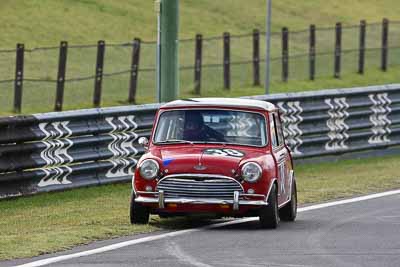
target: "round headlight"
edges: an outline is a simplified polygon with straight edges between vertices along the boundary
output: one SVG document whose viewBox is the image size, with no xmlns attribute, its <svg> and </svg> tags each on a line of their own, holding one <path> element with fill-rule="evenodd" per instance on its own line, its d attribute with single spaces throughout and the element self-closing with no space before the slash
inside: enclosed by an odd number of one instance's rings
<svg viewBox="0 0 400 267">
<path fill-rule="evenodd" d="M 144 160 L 141 164 L 139 168 L 140 174 L 142 178 L 149 180 L 153 179 L 157 176 L 159 169 L 159 165 L 156 160 L 149 159 L 148 160 Z"/>
<path fill-rule="evenodd" d="M 245 164 L 244 164 L 241 170 L 242 176 L 243 177 L 245 181 L 252 183 L 255 182 L 261 177 L 262 173 L 262 169 L 260 165 L 256 163 L 250 162 Z"/>
</svg>

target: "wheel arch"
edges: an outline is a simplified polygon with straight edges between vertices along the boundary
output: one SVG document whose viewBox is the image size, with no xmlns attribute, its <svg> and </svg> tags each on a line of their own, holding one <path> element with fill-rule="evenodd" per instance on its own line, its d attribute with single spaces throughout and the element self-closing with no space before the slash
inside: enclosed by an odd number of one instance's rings
<svg viewBox="0 0 400 267">
<path fill-rule="evenodd" d="M 272 179 L 269 186 L 266 197 L 266 200 L 268 200 L 273 187 L 275 184 L 275 189 L 277 194 L 278 194 L 277 189 L 278 191 L 278 179 L 276 178 L 272 178 Z"/>
</svg>

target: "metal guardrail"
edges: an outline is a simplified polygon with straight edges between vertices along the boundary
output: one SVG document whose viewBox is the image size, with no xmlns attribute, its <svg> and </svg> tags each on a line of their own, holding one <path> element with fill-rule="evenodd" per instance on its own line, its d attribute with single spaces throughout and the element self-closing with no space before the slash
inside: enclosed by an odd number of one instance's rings
<svg viewBox="0 0 400 267">
<path fill-rule="evenodd" d="M 138 156 L 143 153 L 143 149 L 135 141 L 141 136 L 149 136 L 155 113 L 160 105 L 146 105 L 144 106 L 133 106 L 104 109 L 93 109 L 54 113 L 41 114 L 30 116 L 23 116 L 0 118 L 0 198 L 4 198 L 92 185 L 125 181 L 130 179 Z"/>
<path fill-rule="evenodd" d="M 62 190 L 72 188 L 125 181 L 130 181 L 137 160 L 143 152 L 143 148 L 138 145 L 137 140 L 139 136 L 149 136 L 155 113 L 160 105 L 155 103 L 148 105 L 93 109 L 0 118 L 0 199 L 43 192 Z M 298 93 L 248 97 L 273 102 L 281 109 L 284 126 L 284 132 L 295 159 L 375 149 L 382 149 L 392 146 L 400 145 L 400 84 L 382 86 Z"/>
<path fill-rule="evenodd" d="M 283 115 L 284 133 L 288 144 L 295 159 L 340 154 L 375 149 L 382 149 L 391 146 L 400 145 L 400 84 L 392 84 L 392 85 L 365 87 L 348 89 L 326 90 L 315 92 L 310 92 L 250 97 L 275 103 L 280 109 Z"/>
</svg>

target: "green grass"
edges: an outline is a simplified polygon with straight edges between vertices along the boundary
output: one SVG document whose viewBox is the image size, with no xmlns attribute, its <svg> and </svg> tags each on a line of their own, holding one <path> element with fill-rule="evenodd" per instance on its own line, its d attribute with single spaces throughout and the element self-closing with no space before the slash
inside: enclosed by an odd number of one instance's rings
<svg viewBox="0 0 400 267">
<path fill-rule="evenodd" d="M 130 225 L 128 212 L 129 206 L 130 184 L 125 184 L 112 185 L 80 189 L 64 192 L 43 194 L 31 197 L 24 197 L 16 199 L 0 201 L 0 260 L 33 256 L 56 251 L 64 250 L 76 245 L 88 243 L 95 240 L 103 239 L 132 234 L 143 233 L 166 229 L 179 229 L 196 226 L 202 223 L 195 219 L 182 218 L 176 219 L 158 219 L 158 216 L 153 216 L 149 225 Z M 312 164 L 299 164 L 295 167 L 298 186 L 299 202 L 303 204 L 320 202 L 329 200 L 391 189 L 400 188 L 400 177 L 397 168 L 400 156 L 389 156 L 378 158 L 346 160 L 335 162 Z"/>
<path fill-rule="evenodd" d="M 0 33 L 0 50 L 14 48 L 17 42 L 25 43 L 27 48 L 42 46 L 58 46 L 60 40 L 68 40 L 70 46 L 76 44 L 96 44 L 97 40 L 104 39 L 107 44 L 125 42 L 137 37 L 147 40 L 155 40 L 156 23 L 153 1 L 131 0 L 110 1 L 106 0 L 3 0 L 0 4 L 0 22 L 2 26 Z M 281 76 L 281 65 L 279 60 L 273 60 L 272 65 L 273 92 L 288 92 L 337 87 L 348 87 L 396 82 L 394 68 L 389 75 L 382 75 L 376 70 L 379 65 L 379 49 L 366 52 L 366 68 L 373 77 L 356 75 L 357 51 L 343 53 L 343 82 L 326 79 L 333 74 L 333 57 L 334 29 L 326 30 L 320 28 L 333 25 L 340 20 L 346 25 L 358 24 L 360 19 L 365 19 L 369 22 L 380 22 L 383 17 L 388 17 L 391 21 L 400 20 L 397 10 L 400 5 L 396 0 L 383 0 L 378 3 L 374 0 L 350 1 L 341 0 L 328 2 L 320 0 L 306 1 L 285 0 L 273 2 L 273 31 L 279 31 L 285 25 L 291 30 L 304 30 L 312 23 L 317 25 L 317 53 L 329 53 L 317 57 L 317 82 L 306 82 L 308 67 L 307 57 L 298 55 L 308 53 L 308 32 L 289 33 L 290 75 L 288 84 L 279 83 Z M 192 38 L 197 33 L 202 33 L 204 37 L 221 36 L 223 31 L 229 31 L 234 35 L 252 32 L 253 27 L 264 31 L 265 11 L 265 0 L 251 0 L 243 4 L 243 0 L 226 0 L 222 1 L 208 0 L 180 0 L 181 18 L 180 38 Z M 223 90 L 222 67 L 203 68 L 203 87 L 202 96 L 227 95 L 238 96 L 263 93 L 262 88 L 251 88 L 252 64 L 232 65 L 232 91 L 228 93 Z M 56 84 L 52 82 L 32 82 L 24 81 L 23 114 L 49 111 L 53 110 Z M 58 48 L 25 53 L 25 64 L 24 77 L 30 79 L 55 80 L 57 75 Z M 68 49 L 67 79 L 93 76 L 96 57 L 96 47 L 84 48 L 72 48 Z M 127 103 L 129 79 L 129 73 L 103 78 L 102 106 L 113 106 Z M 94 80 L 65 83 L 64 109 L 91 108 Z M 131 46 L 106 46 L 104 73 L 124 71 L 130 69 Z M 139 72 L 137 97 L 138 103 L 155 102 L 155 72 Z M 239 38 L 231 37 L 231 62 L 252 60 L 252 36 Z M 222 64 L 222 41 L 213 39 L 203 41 L 203 64 Z M 400 66 L 400 49 L 394 48 L 400 45 L 400 24 L 391 23 L 389 30 L 389 63 L 393 66 Z M 0 115 L 12 114 L 13 82 L 0 83 Z M 15 53 L 0 53 L 0 80 L 10 80 L 14 78 L 15 66 Z M 180 42 L 180 65 L 193 67 L 194 55 L 194 41 Z M 142 44 L 140 69 L 155 67 L 155 44 Z M 343 28 L 343 50 L 356 49 L 358 45 L 358 28 Z M 181 97 L 193 96 L 193 70 L 182 70 L 181 75 Z M 381 24 L 367 26 L 367 48 L 380 48 Z M 272 37 L 272 58 L 280 57 L 281 40 L 279 34 Z M 260 38 L 260 58 L 264 58 L 265 40 Z"/>
<path fill-rule="evenodd" d="M 345 88 L 357 86 L 366 86 L 382 84 L 396 83 L 400 83 L 400 66 L 391 66 L 387 72 L 383 72 L 378 69 L 368 69 L 363 76 L 356 73 L 347 73 L 342 75 L 341 79 L 336 79 L 331 76 L 320 77 L 313 81 L 305 80 L 290 80 L 286 83 L 281 82 L 273 78 L 270 93 L 282 93 L 308 91 L 314 90 L 334 88 Z M 209 79 L 205 79 L 203 83 L 201 94 L 197 96 L 194 92 L 188 77 L 191 73 L 187 74 L 182 82 L 180 98 L 207 96 L 236 97 L 250 95 L 259 95 L 264 94 L 265 90 L 263 87 L 257 87 L 251 86 L 251 74 L 245 73 L 251 66 L 242 66 L 243 70 L 237 69 L 233 70 L 238 74 L 232 81 L 233 85 L 231 90 L 224 90 L 220 86 L 216 87 L 211 85 L 218 83 L 217 79 L 221 76 L 222 71 L 205 70 Z M 26 114 L 51 111 L 54 105 L 55 89 L 53 84 L 44 83 L 38 88 L 34 88 L 38 84 L 32 83 L 25 83 L 25 89 L 23 107 L 23 113 Z M 66 86 L 64 109 L 71 109 L 88 108 L 92 107 L 91 102 L 93 81 L 86 81 L 78 83 L 71 83 Z M 103 106 L 127 105 L 126 101 L 128 93 L 128 89 L 116 89 L 113 91 L 105 87 L 103 93 Z M 13 94 L 11 92 L 5 96 L 0 98 L 0 115 L 7 115 L 12 114 L 12 104 Z M 141 87 L 138 94 L 138 104 L 155 102 L 155 95 L 151 89 Z M 106 85 L 115 86 L 119 84 L 128 85 L 128 78 L 121 79 L 115 78 L 105 78 L 104 83 Z M 150 79 L 149 74 L 146 72 L 144 79 Z M 4 85 L 0 84 L 0 91 Z M 75 88 L 74 85 L 80 85 Z M 241 77 L 246 80 L 242 81 Z"/>
<path fill-rule="evenodd" d="M 17 42 L 23 42 L 29 47 L 48 45 L 58 45 L 60 40 L 67 40 L 73 43 L 94 43 L 101 38 L 113 42 L 118 42 L 130 40 L 135 36 L 141 37 L 147 40 L 154 40 L 156 35 L 156 15 L 154 9 L 154 1 L 132 0 L 120 0 L 114 1 L 100 0 L 3 0 L 0 3 L 0 23 L 2 27 L 0 34 L 1 48 L 7 48 L 14 47 Z M 341 21 L 345 24 L 357 24 L 361 18 L 370 21 L 380 21 L 384 16 L 393 20 L 400 19 L 398 12 L 399 2 L 395 0 L 361 0 L 351 1 L 343 0 L 329 1 L 319 0 L 307 1 L 283 0 L 273 2 L 273 15 L 272 22 L 274 31 L 279 31 L 284 25 L 292 29 L 303 29 L 312 23 L 322 26 L 334 25 L 337 21 Z M 221 1 L 209 0 L 180 0 L 181 38 L 191 37 L 200 32 L 206 35 L 219 35 L 226 30 L 235 33 L 242 33 L 247 32 L 256 27 L 264 29 L 266 0 L 252 0 L 245 3 L 241 0 L 225 0 Z"/>
<path fill-rule="evenodd" d="M 399 155 L 395 156 L 373 157 L 365 159 L 345 160 L 334 162 L 330 162 L 315 164 L 300 164 L 296 166 L 296 170 L 299 186 L 299 203 L 311 203 L 346 197 L 396 188 L 400 188 L 400 176 L 397 171 L 397 166 L 400 159 Z"/>
</svg>

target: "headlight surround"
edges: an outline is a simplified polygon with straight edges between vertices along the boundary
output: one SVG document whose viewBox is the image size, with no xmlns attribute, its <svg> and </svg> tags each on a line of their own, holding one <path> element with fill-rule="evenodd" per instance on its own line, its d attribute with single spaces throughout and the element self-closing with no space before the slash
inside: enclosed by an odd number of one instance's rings
<svg viewBox="0 0 400 267">
<path fill-rule="evenodd" d="M 159 170 L 159 165 L 157 161 L 152 159 L 146 159 L 148 160 L 144 160 L 140 165 L 139 170 L 141 177 L 147 180 L 151 180 L 157 177 Z"/>
<path fill-rule="evenodd" d="M 242 166 L 241 171 L 242 176 L 246 182 L 253 183 L 258 181 L 262 174 L 262 169 L 260 165 L 254 162 L 248 162 Z"/>
</svg>

